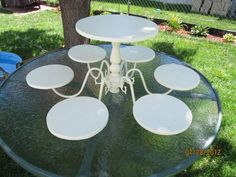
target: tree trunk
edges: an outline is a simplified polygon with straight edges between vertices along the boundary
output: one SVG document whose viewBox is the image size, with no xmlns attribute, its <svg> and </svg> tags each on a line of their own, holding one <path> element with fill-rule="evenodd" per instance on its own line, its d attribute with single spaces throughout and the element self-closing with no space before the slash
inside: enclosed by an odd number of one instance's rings
<svg viewBox="0 0 236 177">
<path fill-rule="evenodd" d="M 75 29 L 75 25 L 78 20 L 85 17 L 89 16 L 90 8 L 90 0 L 69 0 L 71 1 L 65 0 L 60 0 L 60 5 L 62 17 L 64 32 L 65 47 L 69 48 L 75 45 L 81 44 L 88 43 L 88 40 L 78 34 Z"/>
</svg>

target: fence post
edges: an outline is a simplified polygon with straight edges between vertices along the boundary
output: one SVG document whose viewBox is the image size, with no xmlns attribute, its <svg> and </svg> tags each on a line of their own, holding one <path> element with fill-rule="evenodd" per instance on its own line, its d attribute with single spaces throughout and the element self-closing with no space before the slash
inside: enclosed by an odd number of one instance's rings
<svg viewBox="0 0 236 177">
<path fill-rule="evenodd" d="M 131 2 L 132 1 L 128 0 L 128 11 L 127 13 L 129 16 L 130 12 L 130 8 Z"/>
</svg>

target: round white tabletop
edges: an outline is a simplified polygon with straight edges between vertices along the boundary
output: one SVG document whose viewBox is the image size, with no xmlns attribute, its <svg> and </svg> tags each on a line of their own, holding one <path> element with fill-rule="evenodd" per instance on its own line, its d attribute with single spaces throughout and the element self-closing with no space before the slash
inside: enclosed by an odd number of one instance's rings
<svg viewBox="0 0 236 177">
<path fill-rule="evenodd" d="M 68 140 L 80 140 L 89 138 L 95 135 L 104 129 L 107 124 L 108 120 L 108 114 L 109 116 L 108 110 L 104 103 L 97 99 L 92 97 L 80 96 L 82 97 L 76 97 L 64 100 L 58 103 L 51 108 L 47 115 L 47 125 L 50 132 L 54 135 L 60 138 Z"/>
<path fill-rule="evenodd" d="M 128 47 L 121 48 L 121 59 L 127 62 L 134 63 L 139 63 L 148 62 L 155 58 L 155 53 L 152 49 L 141 46 L 126 46 Z"/>
<path fill-rule="evenodd" d="M 197 87 L 200 82 L 200 76 L 193 70 L 187 67 L 181 65 L 175 64 L 164 64 L 166 65 L 162 65 L 157 68 L 154 73 L 155 80 L 165 87 L 176 90 L 190 90 L 196 87 Z"/>
<path fill-rule="evenodd" d="M 106 51 L 100 47 L 92 45 L 84 44 L 80 45 L 77 45 L 69 49 L 68 54 L 69 57 L 73 60 L 77 62 L 84 63 L 91 63 L 98 62 L 102 60 L 106 57 Z"/>
<path fill-rule="evenodd" d="M 85 37 L 96 40 L 121 43 L 122 42 L 132 42 L 145 40 L 153 37 L 157 34 L 158 30 L 158 26 L 153 22 L 149 20 L 139 17 L 124 15 L 99 15 L 97 16 L 92 16 L 84 18 L 80 20 L 76 23 L 76 29 L 78 33 Z"/>
<path fill-rule="evenodd" d="M 33 70 L 29 73 L 27 74 L 26 79 L 27 84 L 33 88 L 40 89 L 49 89 L 58 88 L 66 85 L 73 80 L 74 76 L 74 72 L 73 71 L 70 67 L 64 65 L 56 64 L 50 64 L 52 65 L 47 65 L 37 68 Z"/>
<path fill-rule="evenodd" d="M 185 103 L 178 99 L 172 96 L 163 94 L 150 94 L 152 95 L 147 95 L 140 98 L 136 101 L 133 108 L 133 112 L 135 120 L 145 129 L 153 133 L 161 135 L 174 135 L 182 132 L 188 129 L 191 124 L 192 120 L 192 115 L 191 111 Z"/>
</svg>

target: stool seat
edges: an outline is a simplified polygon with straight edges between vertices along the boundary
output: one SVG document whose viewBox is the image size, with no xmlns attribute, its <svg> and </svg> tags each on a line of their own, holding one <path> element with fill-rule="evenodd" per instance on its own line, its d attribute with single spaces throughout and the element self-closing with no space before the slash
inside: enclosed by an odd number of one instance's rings
<svg viewBox="0 0 236 177">
<path fill-rule="evenodd" d="M 139 63 L 148 62 L 155 58 L 155 53 L 152 49 L 141 46 L 128 46 L 120 49 L 121 53 L 121 59 L 127 62 L 134 63 Z"/>
<path fill-rule="evenodd" d="M 76 97 L 64 100 L 58 103 L 51 108 L 47 115 L 47 125 L 50 132 L 57 137 L 62 139 L 71 140 L 81 140 L 89 138 L 94 136 L 104 129 L 107 124 L 109 115 L 108 110 L 104 103 L 97 99 L 90 97 L 82 96 L 80 97 Z"/>
<path fill-rule="evenodd" d="M 49 89 L 58 88 L 66 85 L 70 82 L 71 82 L 74 77 L 74 73 L 72 69 L 67 66 L 58 64 L 51 64 L 53 65 L 48 65 L 37 68 L 33 70 L 29 73 L 27 74 L 26 79 L 27 84 L 32 87 L 38 89 Z"/>
<path fill-rule="evenodd" d="M 106 51 L 100 47 L 92 45 L 84 44 L 82 45 L 78 45 L 71 48 L 68 52 L 68 56 L 73 60 L 77 62 L 84 63 L 91 63 L 98 62 L 102 60 L 106 57 Z"/>
<path fill-rule="evenodd" d="M 193 89 L 193 88 L 197 87 L 200 82 L 200 76 L 193 70 L 187 67 L 181 65 L 175 64 L 165 64 L 167 65 L 162 65 L 157 68 L 156 69 L 154 73 L 155 80 L 162 85 L 168 88 L 175 90 L 180 90 L 184 91 Z"/>
<path fill-rule="evenodd" d="M 191 124 L 192 120 L 192 115 L 191 111 L 185 103 L 178 99 L 172 96 L 163 94 L 153 94 L 147 95 L 142 97 L 136 101 L 133 108 L 133 112 L 135 120 L 145 129 L 153 133 L 161 135 L 174 135 L 183 132 L 188 129 Z"/>
</svg>

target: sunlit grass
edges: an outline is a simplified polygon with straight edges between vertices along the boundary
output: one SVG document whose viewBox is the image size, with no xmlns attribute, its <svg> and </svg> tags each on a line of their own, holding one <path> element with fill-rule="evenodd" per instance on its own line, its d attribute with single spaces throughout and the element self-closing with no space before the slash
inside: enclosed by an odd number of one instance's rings
<svg viewBox="0 0 236 177">
<path fill-rule="evenodd" d="M 130 11 L 132 14 L 136 14 L 146 16 L 151 18 L 164 19 L 169 19 L 173 16 L 177 16 L 181 18 L 183 22 L 195 24 L 200 24 L 206 26 L 215 28 L 228 30 L 232 30 L 236 31 L 236 20 L 230 19 L 232 20 L 226 19 L 221 19 L 218 17 L 203 15 L 195 13 L 187 13 L 174 11 L 160 10 L 161 11 L 155 10 L 159 8 L 160 7 L 145 7 L 145 8 L 141 6 L 131 5 Z M 127 4 L 121 4 L 108 2 L 98 1 L 92 1 L 92 9 L 97 10 L 109 11 L 116 12 L 120 12 L 127 13 Z"/>
</svg>

